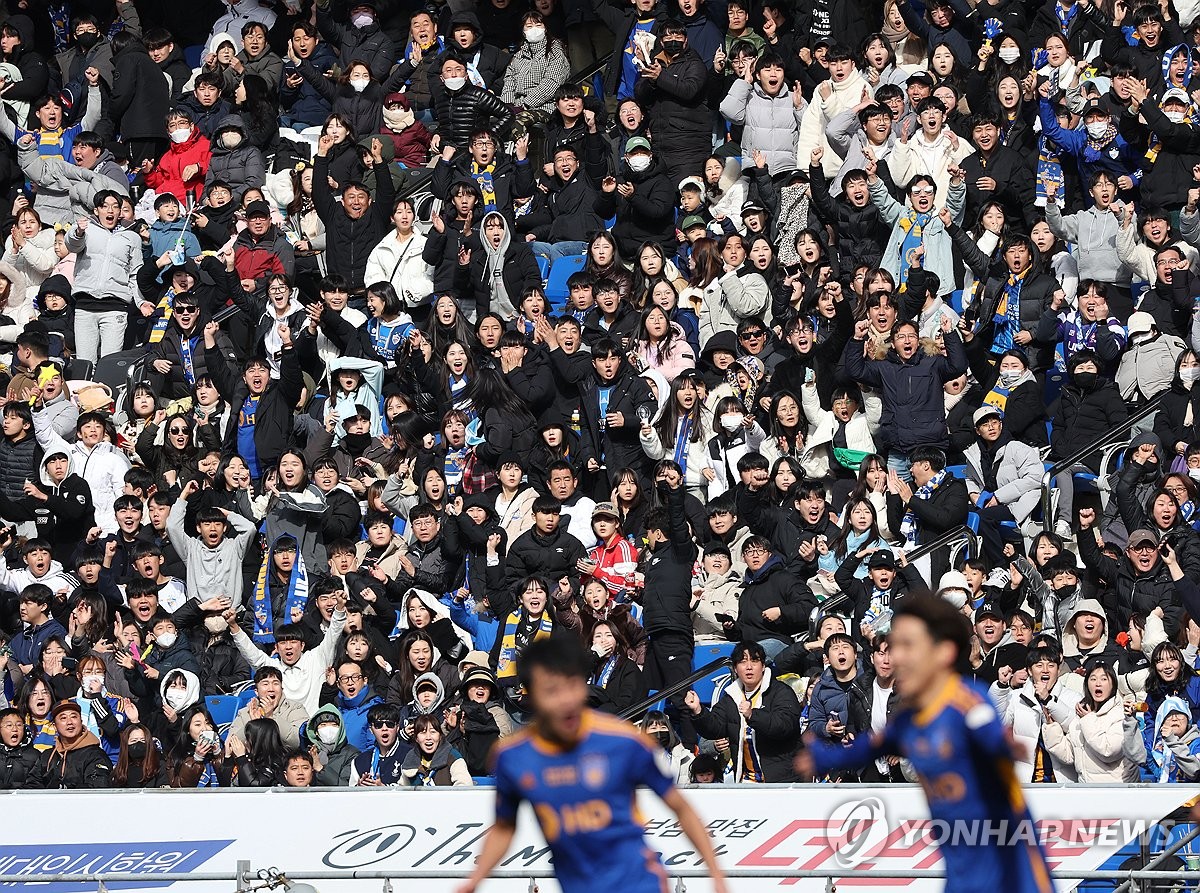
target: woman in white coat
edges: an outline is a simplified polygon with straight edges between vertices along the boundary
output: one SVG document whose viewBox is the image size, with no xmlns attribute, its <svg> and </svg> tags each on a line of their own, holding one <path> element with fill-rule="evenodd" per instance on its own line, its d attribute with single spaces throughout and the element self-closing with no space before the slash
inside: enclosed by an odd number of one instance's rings
<svg viewBox="0 0 1200 893">
<path fill-rule="evenodd" d="M 1075 709 L 1078 718 L 1065 729 L 1057 722 L 1044 723 L 1042 730 L 1044 744 L 1053 758 L 1073 766 L 1081 783 L 1124 783 L 1138 781 L 1139 766 L 1145 759 L 1145 746 L 1135 717 L 1126 714 L 1118 689 L 1118 680 L 1111 666 L 1101 657 L 1094 657 L 1085 664 L 1084 695 Z"/>
<path fill-rule="evenodd" d="M 414 228 L 415 208 L 410 199 L 401 198 L 396 200 L 392 216 L 394 230 L 386 235 L 368 256 L 364 273 L 364 283 L 369 286 L 379 282 L 390 282 L 408 309 L 430 305 L 434 288 L 432 278 L 433 268 L 421 259 L 427 238 Z"/>
<path fill-rule="evenodd" d="M 41 285 L 52 272 L 59 259 L 55 251 L 55 228 L 43 226 L 39 215 L 23 196 L 19 196 L 14 205 L 16 220 L 12 232 L 5 241 L 3 262 L 10 265 L 25 277 L 26 295 L 20 300 L 9 299 L 10 306 L 27 302 L 31 305 L 38 294 Z"/>
</svg>

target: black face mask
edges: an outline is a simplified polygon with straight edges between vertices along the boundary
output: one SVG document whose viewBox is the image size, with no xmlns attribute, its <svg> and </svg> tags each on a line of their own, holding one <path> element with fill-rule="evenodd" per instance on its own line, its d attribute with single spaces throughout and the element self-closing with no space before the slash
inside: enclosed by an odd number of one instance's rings
<svg viewBox="0 0 1200 893">
<path fill-rule="evenodd" d="M 666 730 L 661 730 L 653 734 L 655 738 L 664 750 L 669 748 L 671 733 Z"/>
<path fill-rule="evenodd" d="M 139 763 L 146 757 L 147 751 L 147 742 L 136 742 L 128 745 L 128 755 L 131 762 Z"/>
<path fill-rule="evenodd" d="M 674 39 L 671 39 L 662 41 L 662 46 L 665 53 L 669 56 L 673 57 L 678 55 L 683 52 L 685 45 L 684 40 Z"/>
<path fill-rule="evenodd" d="M 76 36 L 76 42 L 79 47 L 85 51 L 89 51 L 96 46 L 100 39 L 100 34 L 92 32 L 86 32 Z"/>
<path fill-rule="evenodd" d="M 1073 374 L 1073 380 L 1076 385 L 1082 389 L 1089 390 L 1095 386 L 1098 376 L 1096 372 L 1077 372 Z"/>
<path fill-rule="evenodd" d="M 371 443 L 372 435 L 368 433 L 355 434 L 347 433 L 343 436 L 343 442 L 350 454 L 354 456 L 361 456 Z"/>
</svg>

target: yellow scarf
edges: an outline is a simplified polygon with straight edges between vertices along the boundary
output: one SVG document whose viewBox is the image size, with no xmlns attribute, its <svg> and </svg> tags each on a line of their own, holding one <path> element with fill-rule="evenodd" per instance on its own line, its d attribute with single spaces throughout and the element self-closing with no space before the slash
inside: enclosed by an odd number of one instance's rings
<svg viewBox="0 0 1200 893">
<path fill-rule="evenodd" d="M 497 679 L 514 679 L 517 675 L 517 660 L 519 656 L 516 639 L 517 630 L 523 616 L 523 609 L 509 614 L 505 621 L 496 673 Z M 553 624 L 548 614 L 544 612 L 538 622 L 538 628 L 534 634 L 533 641 L 541 640 L 550 636 Z"/>
</svg>

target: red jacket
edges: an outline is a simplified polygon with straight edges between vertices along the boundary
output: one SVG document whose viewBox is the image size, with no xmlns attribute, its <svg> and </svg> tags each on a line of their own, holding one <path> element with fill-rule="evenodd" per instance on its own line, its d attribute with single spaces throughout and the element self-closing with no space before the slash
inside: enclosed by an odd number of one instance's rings
<svg viewBox="0 0 1200 893">
<path fill-rule="evenodd" d="M 189 191 L 198 202 L 201 196 L 212 153 L 210 142 L 200 131 L 199 127 L 193 127 L 191 136 L 184 143 L 173 143 L 157 165 L 145 177 L 147 185 L 159 194 L 172 193 L 185 205 Z M 183 169 L 193 164 L 197 166 L 197 173 L 185 182 L 182 176 Z"/>
</svg>

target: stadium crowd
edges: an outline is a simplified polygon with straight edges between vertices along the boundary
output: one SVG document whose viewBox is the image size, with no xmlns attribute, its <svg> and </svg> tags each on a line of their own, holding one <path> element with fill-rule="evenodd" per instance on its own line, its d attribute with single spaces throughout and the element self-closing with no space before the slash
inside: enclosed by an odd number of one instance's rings
<svg viewBox="0 0 1200 893">
<path fill-rule="evenodd" d="M 880 730 L 896 704 L 887 636 L 892 609 L 913 590 L 934 589 L 975 628 L 969 667 L 1025 750 L 1021 782 L 1195 781 L 1200 775 L 1200 252 L 1200 8 L 1191 0 L 805 0 L 449 0 L 424 6 L 412 0 L 7 0 L 0 28 L 0 182 L 8 218 L 0 269 L 0 355 L 5 360 L 0 458 L 0 625 L 5 633 L 0 788 L 465 785 L 486 780 L 489 748 L 530 717 L 518 672 L 522 648 L 547 636 L 577 637 L 593 654 L 592 706 L 619 714 L 732 648 L 732 677 L 709 694 L 684 689 L 641 719 L 685 783 L 791 782 L 803 733 L 838 742 Z M 921 547 L 966 524 L 980 533 L 980 555 Z M 1098 441 L 1134 416 L 1129 446 L 1106 464 Z M 904 761 L 887 757 L 853 780 L 910 780 Z M 1066 460 L 1050 511 L 1042 517 L 1043 469 Z"/>
</svg>

